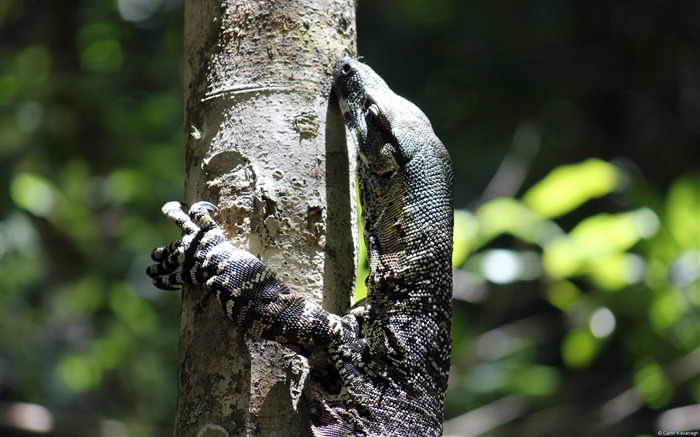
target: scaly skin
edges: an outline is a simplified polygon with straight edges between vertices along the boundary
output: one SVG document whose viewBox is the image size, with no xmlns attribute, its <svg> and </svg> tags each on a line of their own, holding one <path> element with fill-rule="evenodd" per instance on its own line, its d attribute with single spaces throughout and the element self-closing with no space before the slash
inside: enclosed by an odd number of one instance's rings
<svg viewBox="0 0 700 437">
<path fill-rule="evenodd" d="M 207 202 L 195 203 L 186 214 L 177 201 L 164 205 L 163 213 L 183 230 L 183 238 L 153 252 L 154 265 L 146 271 L 158 288 L 173 289 L 186 283 L 201 284 L 213 292 L 229 318 L 246 329 L 248 334 L 277 341 L 308 357 L 311 368 L 308 394 L 311 407 L 310 433 L 320 436 L 353 435 L 383 436 L 438 435 L 442 434 L 443 406 L 449 368 L 452 279 L 451 266 L 453 213 L 452 206 L 452 176 L 449 157 L 423 113 L 411 103 L 393 93 L 379 76 L 365 65 L 348 58 L 340 58 L 335 66 L 334 85 L 348 128 L 356 140 L 359 156 L 358 175 L 370 269 L 367 280 L 368 294 L 364 304 L 343 316 L 335 315 L 293 293 L 256 257 L 229 244 L 210 215 L 217 207 Z"/>
</svg>

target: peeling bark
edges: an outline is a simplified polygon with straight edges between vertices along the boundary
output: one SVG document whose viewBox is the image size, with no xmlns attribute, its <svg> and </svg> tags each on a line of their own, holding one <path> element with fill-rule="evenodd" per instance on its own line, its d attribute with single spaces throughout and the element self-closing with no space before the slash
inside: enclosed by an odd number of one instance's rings
<svg viewBox="0 0 700 437">
<path fill-rule="evenodd" d="M 293 290 L 335 312 L 343 312 L 350 303 L 354 273 L 354 152 L 348 152 L 343 121 L 335 102 L 330 102 L 332 65 L 337 57 L 355 53 L 354 5 L 352 0 L 295 0 L 291 1 L 193 0 L 185 1 L 186 202 L 209 200 L 221 209 L 216 218 L 234 244 L 261 258 Z M 215 435 L 305 435 L 308 431 L 308 417 L 302 392 L 308 368 L 303 358 L 277 344 L 247 337 L 227 318 L 212 296 L 206 297 L 203 289 L 191 286 L 184 289 L 181 322 L 176 436 Z"/>
</svg>

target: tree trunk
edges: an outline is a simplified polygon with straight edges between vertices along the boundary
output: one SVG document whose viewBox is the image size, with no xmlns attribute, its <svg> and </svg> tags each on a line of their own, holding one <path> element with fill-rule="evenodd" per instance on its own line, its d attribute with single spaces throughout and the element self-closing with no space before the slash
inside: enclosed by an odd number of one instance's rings
<svg viewBox="0 0 700 437">
<path fill-rule="evenodd" d="M 332 67 L 337 56 L 355 53 L 355 21 L 353 0 L 190 0 L 185 2 L 186 202 L 209 200 L 221 208 L 216 218 L 234 244 L 253 253 L 274 270 L 292 290 L 320 303 L 329 311 L 342 312 L 349 306 L 354 278 L 354 151 L 349 155 L 342 117 L 335 102 L 330 103 Z M 308 416 L 302 392 L 308 369 L 305 359 L 275 343 L 247 337 L 226 317 L 214 298 L 198 287 L 186 287 L 183 293 L 181 323 L 176 436 L 215 435 L 306 435 L 309 429 Z"/>
</svg>

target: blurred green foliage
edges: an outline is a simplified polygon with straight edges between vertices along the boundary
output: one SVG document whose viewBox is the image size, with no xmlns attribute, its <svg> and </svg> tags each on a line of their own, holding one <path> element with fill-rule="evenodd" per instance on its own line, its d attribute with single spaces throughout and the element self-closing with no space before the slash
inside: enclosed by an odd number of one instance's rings
<svg viewBox="0 0 700 437">
<path fill-rule="evenodd" d="M 0 339 L 2 374 L 0 397 L 3 401 L 41 404 L 85 434 L 92 424 L 115 418 L 133 435 L 167 435 L 172 424 L 175 401 L 178 318 L 178 295 L 155 292 L 143 274 L 151 248 L 175 237 L 170 227 L 160 219 L 158 203 L 183 197 L 183 158 L 181 78 L 181 7 L 166 1 L 147 23 L 123 21 L 113 2 L 53 2 L 5 1 L 0 9 L 2 44 L 0 51 L 0 146 L 2 191 L 0 195 L 2 250 Z"/>
<path fill-rule="evenodd" d="M 522 200 L 498 198 L 482 204 L 475 212 L 457 211 L 457 230 L 455 234 L 455 263 L 472 277 L 498 284 L 538 280 L 541 297 L 559 310 L 569 323 L 561 343 L 561 357 L 565 368 L 580 370 L 592 364 L 616 330 L 618 317 L 625 317 L 630 310 L 628 303 L 636 298 L 648 300 L 634 309 L 632 322 L 634 331 L 651 329 L 652 338 L 664 344 L 656 347 L 668 358 L 665 346 L 673 345 L 677 358 L 695 352 L 700 343 L 700 297 L 697 289 L 700 272 L 700 179 L 680 178 L 671 188 L 672 193 L 685 188 L 688 192 L 681 198 L 671 195 L 659 215 L 668 218 L 671 211 L 682 210 L 675 221 L 662 220 L 648 207 L 613 214 L 601 213 L 585 217 L 566 233 L 551 217 L 569 213 L 591 199 L 612 193 L 619 186 L 609 182 L 622 180 L 620 171 L 610 164 L 592 159 L 576 165 L 560 166 L 525 192 Z M 505 233 L 516 238 L 509 249 L 488 249 L 488 243 Z M 464 223 L 474 223 L 469 226 L 476 230 L 465 237 Z M 671 251 L 659 258 L 662 249 L 671 247 Z M 465 261 L 465 252 L 477 252 Z M 657 390 L 666 390 L 666 386 L 658 385 Z"/>
<path fill-rule="evenodd" d="M 359 52 L 395 89 L 424 109 L 451 154 L 455 171 L 455 285 L 453 367 L 446 406 L 448 418 L 470 417 L 471 432 L 492 435 L 615 435 L 656 434 L 655 427 L 680 423 L 672 415 L 700 402 L 700 159 L 700 61 L 697 51 L 699 8 L 696 1 L 588 3 L 545 0 L 526 2 L 388 0 L 358 3 Z M 0 2 L 0 161 L 0 337 L 0 407 L 29 403 L 44 406 L 53 414 L 55 435 L 168 435 L 174 419 L 179 298 L 153 289 L 144 273 L 150 250 L 177 235 L 159 213 L 164 201 L 182 198 L 184 177 L 182 115 L 182 6 L 179 0 L 64 1 L 6 0 Z M 515 398 L 518 409 L 487 408 Z M 358 294 L 367 267 L 361 262 Z"/>
</svg>

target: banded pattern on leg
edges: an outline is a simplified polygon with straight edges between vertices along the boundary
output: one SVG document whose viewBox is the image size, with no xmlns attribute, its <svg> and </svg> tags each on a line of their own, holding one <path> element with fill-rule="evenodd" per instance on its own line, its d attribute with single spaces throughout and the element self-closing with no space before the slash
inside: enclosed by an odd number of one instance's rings
<svg viewBox="0 0 700 437">
<path fill-rule="evenodd" d="M 317 305 L 290 291 L 267 266 L 251 254 L 230 244 L 209 213 L 218 210 L 213 204 L 206 202 L 195 203 L 186 214 L 179 202 L 168 202 L 162 209 L 165 216 L 182 230 L 183 236 L 167 246 L 156 248 L 151 257 L 156 263 L 148 268 L 147 272 L 156 287 L 169 290 L 176 289 L 186 283 L 204 285 L 213 292 L 228 317 L 245 329 L 248 334 L 276 341 L 308 355 L 314 348 L 342 340 L 345 334 L 341 322 L 341 317 L 327 312 Z"/>
</svg>

